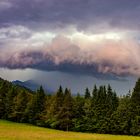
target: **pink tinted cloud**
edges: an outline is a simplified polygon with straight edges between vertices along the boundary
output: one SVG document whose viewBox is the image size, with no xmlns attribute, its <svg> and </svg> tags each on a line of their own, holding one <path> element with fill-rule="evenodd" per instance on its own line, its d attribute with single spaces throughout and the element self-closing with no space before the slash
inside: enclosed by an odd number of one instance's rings
<svg viewBox="0 0 140 140">
<path fill-rule="evenodd" d="M 122 75 L 136 75 L 136 76 L 140 75 L 140 62 L 139 64 L 140 56 L 140 47 L 138 43 L 137 43 L 133 40 L 126 40 L 128 39 L 115 41 L 113 40 L 104 40 L 100 43 L 96 43 L 88 41 L 84 47 L 80 47 L 84 45 L 83 44 L 77 43 L 69 38 L 62 36 L 57 36 L 52 40 L 51 44 L 48 45 L 48 44 L 35 50 L 30 48 L 31 49 L 24 49 L 24 48 L 16 50 L 16 48 L 13 52 L 9 52 L 6 50 L 1 50 L 0 54 L 0 66 L 2 67 L 15 68 L 35 68 L 42 69 L 39 64 L 44 65 L 46 71 L 47 69 L 48 71 L 48 62 L 53 65 L 52 67 L 57 65 L 58 70 L 59 69 L 59 65 L 64 64 L 76 65 L 83 66 L 91 66 L 94 70 L 96 66 L 97 73 L 108 74 L 113 74 L 121 76 Z M 86 74 L 86 68 L 85 70 L 84 68 L 85 72 Z M 74 72 L 74 67 L 73 70 Z"/>
</svg>

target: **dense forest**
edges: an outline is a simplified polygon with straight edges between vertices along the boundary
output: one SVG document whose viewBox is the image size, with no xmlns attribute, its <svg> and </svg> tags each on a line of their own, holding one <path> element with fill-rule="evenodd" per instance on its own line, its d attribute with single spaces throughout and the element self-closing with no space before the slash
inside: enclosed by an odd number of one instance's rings
<svg viewBox="0 0 140 140">
<path fill-rule="evenodd" d="M 140 135 L 140 79 L 137 81 L 133 91 L 126 95 L 122 97 L 118 97 L 116 93 L 112 89 L 110 85 L 97 87 L 97 85 L 93 86 L 93 90 L 91 92 L 87 87 L 85 90 L 84 97 L 77 93 L 77 96 L 72 96 L 69 88 L 64 89 L 60 86 L 56 93 L 52 95 L 45 93 L 42 86 L 35 92 L 33 92 L 23 87 L 17 86 L 7 81 L 0 78 L 0 119 L 4 119 L 17 122 L 22 122 L 40 126 L 45 127 L 62 130 L 69 131 L 75 131 L 97 133 L 122 134 L 131 135 Z"/>
</svg>

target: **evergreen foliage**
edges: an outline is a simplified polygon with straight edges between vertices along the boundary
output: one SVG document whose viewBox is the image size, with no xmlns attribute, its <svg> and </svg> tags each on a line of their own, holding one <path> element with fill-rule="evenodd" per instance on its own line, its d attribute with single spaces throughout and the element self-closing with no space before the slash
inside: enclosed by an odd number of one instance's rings
<svg viewBox="0 0 140 140">
<path fill-rule="evenodd" d="M 54 95 L 47 95 L 44 91 L 42 86 L 35 92 L 31 92 L 31 91 L 22 87 L 16 86 L 9 82 L 0 78 L 0 119 L 5 119 L 17 122 L 24 122 L 29 123 L 40 126 L 47 127 L 69 131 L 69 130 L 74 131 L 86 132 L 99 133 L 120 134 L 135 135 L 140 135 L 140 79 L 137 81 L 133 91 L 125 96 L 121 97 L 118 97 L 115 91 L 113 91 L 110 85 L 97 87 L 95 84 L 91 93 L 88 88 L 86 88 L 84 96 L 77 94 L 77 96 L 72 96 L 70 89 L 67 88 L 63 90 L 61 86 Z"/>
</svg>

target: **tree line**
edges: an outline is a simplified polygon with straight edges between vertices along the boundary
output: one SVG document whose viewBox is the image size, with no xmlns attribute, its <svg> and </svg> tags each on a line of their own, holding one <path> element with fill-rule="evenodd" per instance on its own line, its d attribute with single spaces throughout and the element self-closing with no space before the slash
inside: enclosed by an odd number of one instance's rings
<svg viewBox="0 0 140 140">
<path fill-rule="evenodd" d="M 91 92 L 87 87 L 85 90 L 84 96 L 77 94 L 76 96 L 72 96 L 70 89 L 66 88 L 64 89 L 60 86 L 58 90 L 57 90 L 55 94 L 51 95 L 45 93 L 42 86 L 35 92 L 33 92 L 23 87 L 18 86 L 14 85 L 10 82 L 7 81 L 0 78 L 0 119 L 4 119 L 17 122 L 24 123 L 28 123 L 39 126 L 56 129 L 67 131 L 74 131 L 85 132 L 98 133 L 117 134 L 136 135 L 140 135 L 140 79 L 137 81 L 133 91 L 126 95 L 122 97 L 118 97 L 115 91 L 113 91 L 110 85 L 106 86 L 94 86 Z"/>
</svg>

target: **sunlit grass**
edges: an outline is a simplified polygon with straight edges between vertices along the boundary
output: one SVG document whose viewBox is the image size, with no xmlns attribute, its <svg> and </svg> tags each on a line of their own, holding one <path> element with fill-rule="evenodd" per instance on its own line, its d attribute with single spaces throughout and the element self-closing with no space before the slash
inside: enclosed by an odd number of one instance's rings
<svg viewBox="0 0 140 140">
<path fill-rule="evenodd" d="M 66 132 L 55 130 L 44 128 L 34 126 L 26 124 L 13 123 L 13 122 L 6 121 L 0 120 L 0 140 L 140 140 L 140 137 L 124 136 L 107 135 L 99 134 L 92 134 L 82 133 L 70 132 Z"/>
</svg>

